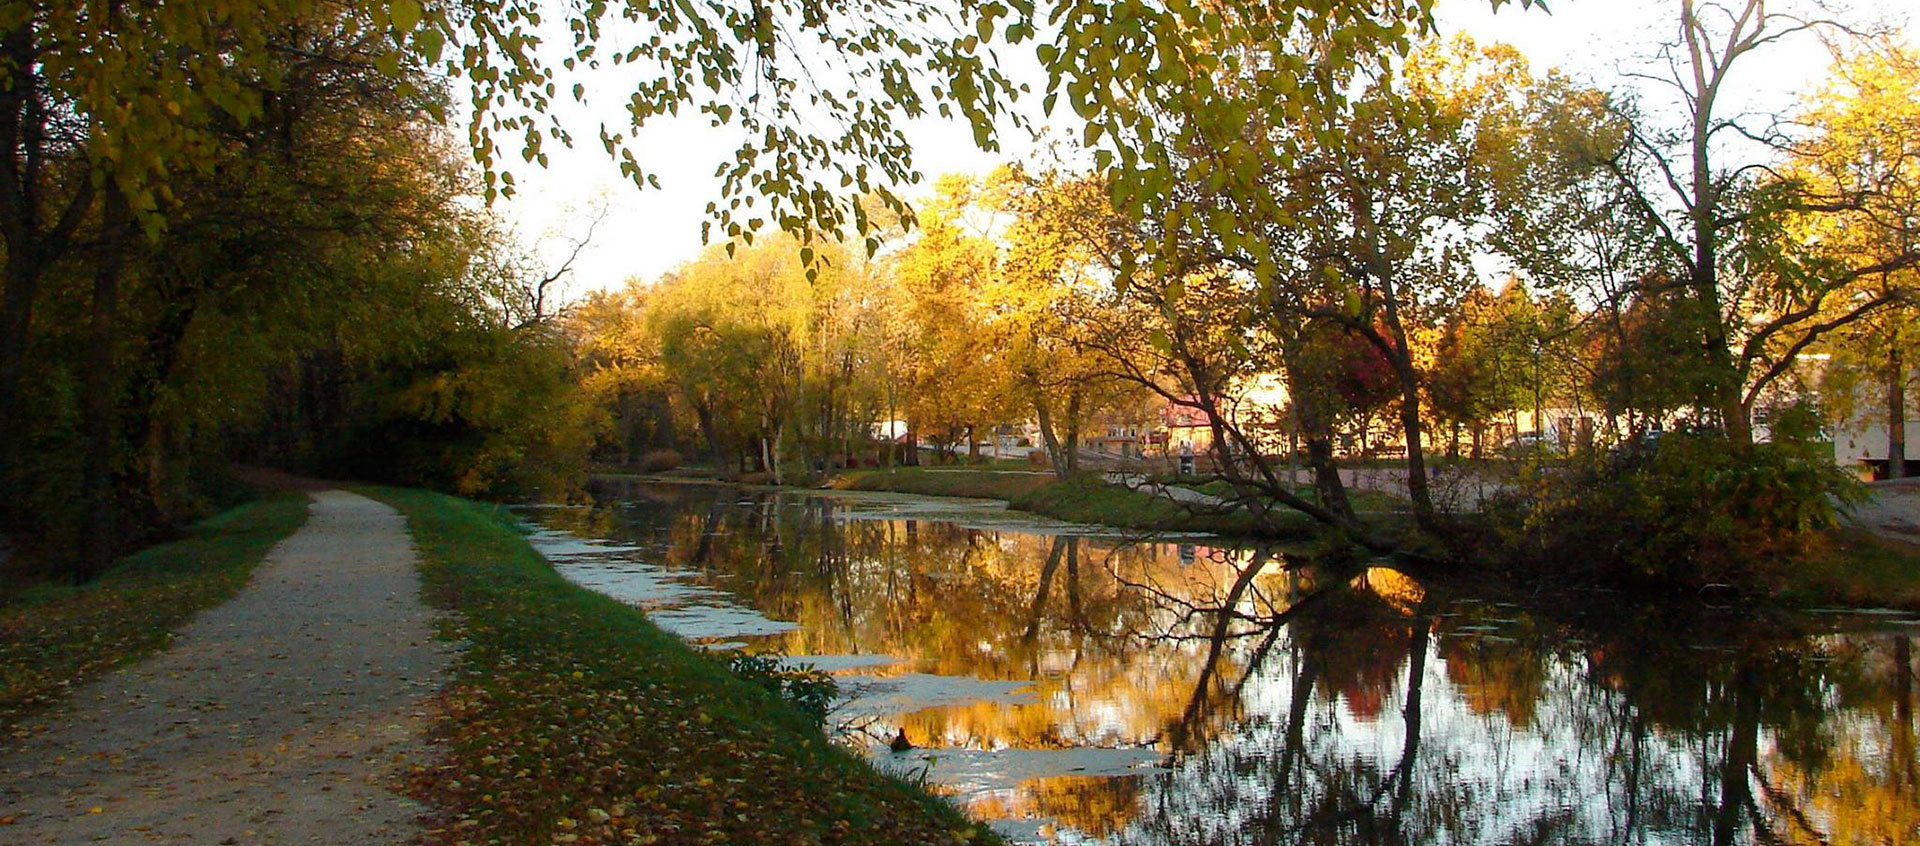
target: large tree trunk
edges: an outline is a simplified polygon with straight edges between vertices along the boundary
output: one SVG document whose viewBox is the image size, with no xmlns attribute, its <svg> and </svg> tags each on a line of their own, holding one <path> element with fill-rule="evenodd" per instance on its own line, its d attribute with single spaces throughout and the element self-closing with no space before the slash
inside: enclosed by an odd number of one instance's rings
<svg viewBox="0 0 1920 846">
<path fill-rule="evenodd" d="M 1888 460 L 1887 479 L 1899 479 L 1906 477 L 1906 461 L 1904 448 L 1906 437 L 1904 394 L 1906 376 L 1903 353 L 1896 331 L 1888 354 L 1887 384 Z"/>
<path fill-rule="evenodd" d="M 1390 357 L 1401 390 L 1400 417 L 1403 429 L 1407 468 L 1407 490 L 1416 522 L 1423 529 L 1431 531 L 1438 528 L 1424 460 L 1423 427 L 1420 415 L 1419 376 L 1412 364 L 1407 338 L 1398 318 L 1398 309 L 1393 300 L 1392 288 L 1388 285 L 1386 315 L 1393 342 L 1398 348 Z"/>
<path fill-rule="evenodd" d="M 35 14 L 24 14 L 0 36 L 0 63 L 10 69 L 0 90 L 0 241 L 4 241 L 4 291 L 0 293 L 0 485 L 9 476 L 10 451 L 19 444 L 20 392 L 31 335 L 32 313 L 44 276 L 55 263 L 72 250 L 73 234 L 91 212 L 98 189 L 84 172 L 61 175 L 53 165 L 78 161 L 73 151 L 49 151 L 67 114 L 51 102 L 43 52 L 48 43 Z M 64 197 L 48 196 L 65 190 Z"/>
<path fill-rule="evenodd" d="M 1049 404 L 1036 392 L 1034 403 L 1035 413 L 1044 446 L 1055 477 L 1063 480 L 1072 474 L 1060 441 L 1055 431 Z"/>
<path fill-rule="evenodd" d="M 41 175 L 30 166 L 41 160 L 39 150 L 45 127 L 39 94 L 40 74 L 30 71 L 37 63 L 32 16 L 27 14 L 0 42 L 0 53 L 14 72 L 7 74 L 8 84 L 0 92 L 0 154 L 8 159 L 0 165 L 0 220 L 0 236 L 4 236 L 4 292 L 0 292 L 0 484 L 5 482 L 13 446 L 18 442 L 14 422 L 30 329 L 32 309 L 44 269 L 38 197 Z"/>
<path fill-rule="evenodd" d="M 784 434 L 784 425 L 777 425 L 773 428 L 771 436 L 766 442 L 769 469 L 772 474 L 774 485 L 784 485 L 785 481 L 781 455 L 782 450 L 781 446 Z"/>
<path fill-rule="evenodd" d="M 1717 235 L 1722 226 L 1711 164 L 1710 140 L 1714 131 L 1713 118 L 1718 82 L 1717 78 L 1693 95 L 1691 130 L 1690 234 L 1693 240 L 1692 261 L 1688 279 L 1702 334 L 1701 341 L 1710 377 L 1703 403 L 1721 415 L 1723 429 L 1737 446 L 1752 445 L 1750 410 L 1743 401 L 1743 383 L 1733 364 L 1727 326 L 1723 320 L 1717 270 Z M 1696 14 L 1692 0 L 1683 4 L 1683 26 L 1691 26 Z"/>
<path fill-rule="evenodd" d="M 1390 349 L 1382 349 L 1394 369 L 1401 394 L 1400 411 L 1407 465 L 1407 489 L 1416 523 L 1424 530 L 1433 531 L 1437 526 L 1424 461 L 1419 399 L 1419 375 L 1413 366 L 1408 336 L 1401 319 L 1396 287 L 1395 268 L 1383 248 L 1384 240 L 1372 212 L 1371 200 L 1357 190 L 1348 197 L 1355 225 L 1362 232 L 1366 246 L 1365 268 L 1378 284 L 1383 310 Z"/>
<path fill-rule="evenodd" d="M 6 246 L 4 299 L 0 301 L 0 479 L 5 477 L 4 467 L 17 440 L 13 423 L 18 407 L 18 397 L 31 323 L 32 306 L 38 291 L 41 269 L 30 244 L 18 244 L 16 238 L 8 237 Z"/>
<path fill-rule="evenodd" d="M 1408 363 L 1400 367 L 1403 396 L 1401 404 L 1401 420 L 1403 427 L 1407 466 L 1407 487 L 1416 521 L 1423 529 L 1436 529 L 1436 518 L 1424 458 L 1423 428 L 1420 416 L 1418 378 Z"/>
<path fill-rule="evenodd" d="M 73 576 L 75 584 L 88 582 L 102 574 L 111 562 L 117 545 L 116 506 L 113 485 L 113 461 L 115 428 L 114 399 L 115 388 L 114 347 L 117 337 L 117 304 L 124 257 L 122 247 L 127 211 L 117 192 L 110 189 L 103 226 L 108 246 L 95 272 L 90 317 L 87 371 L 84 384 L 84 452 L 81 499 L 86 509 L 80 555 Z"/>
<path fill-rule="evenodd" d="M 1307 439 L 1307 459 L 1312 472 L 1315 491 L 1322 507 L 1350 523 L 1354 521 L 1355 516 L 1333 457 L 1332 438 L 1314 434 Z"/>
<path fill-rule="evenodd" d="M 711 405 L 704 401 L 695 401 L 694 408 L 698 424 L 716 467 L 720 469 L 723 475 L 727 474 L 728 468 L 734 464 L 721 443 Z"/>
<path fill-rule="evenodd" d="M 171 528 L 180 523 L 189 494 L 186 461 L 180 429 L 174 417 L 161 413 L 156 406 L 162 391 L 171 379 L 186 334 L 199 304 L 199 287 L 181 280 L 149 279 L 149 283 L 165 303 L 163 313 L 146 334 L 142 358 L 148 365 L 150 377 L 134 380 L 127 393 L 121 423 L 133 442 L 131 450 L 143 482 L 139 505 L 143 510 L 142 522 L 153 527 Z"/>
<path fill-rule="evenodd" d="M 1067 473 L 1071 474 L 1079 471 L 1079 452 L 1082 399 L 1079 389 L 1074 389 L 1069 395 L 1066 424 L 1067 428 L 1063 446 L 1065 453 L 1065 467 Z"/>
</svg>

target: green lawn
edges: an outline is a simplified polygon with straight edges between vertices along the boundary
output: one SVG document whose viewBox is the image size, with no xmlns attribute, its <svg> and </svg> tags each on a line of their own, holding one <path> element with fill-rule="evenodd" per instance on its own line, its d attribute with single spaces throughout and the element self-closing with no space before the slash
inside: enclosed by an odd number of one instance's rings
<svg viewBox="0 0 1920 846">
<path fill-rule="evenodd" d="M 10 730 L 24 717 L 61 698 L 76 684 L 92 679 L 117 666 L 161 650 L 192 614 L 227 600 L 246 584 L 253 570 L 275 543 L 296 530 L 307 517 L 307 497 L 297 493 L 282 493 L 244 504 L 194 525 L 182 540 L 155 546 L 123 558 L 97 580 L 86 585 L 42 584 L 10 593 L 0 609 L 0 731 Z"/>
<path fill-rule="evenodd" d="M 429 602 L 447 612 L 445 635 L 466 645 L 435 725 L 445 758 L 438 767 L 418 774 L 414 790 L 439 816 L 426 843 L 907 844 L 998 842 L 991 832 L 942 801 L 874 770 L 862 757 L 834 745 L 799 711 L 657 628 L 632 607 L 572 585 L 555 573 L 495 507 L 417 490 L 375 489 L 366 492 L 405 511 L 420 552 Z"/>
</svg>

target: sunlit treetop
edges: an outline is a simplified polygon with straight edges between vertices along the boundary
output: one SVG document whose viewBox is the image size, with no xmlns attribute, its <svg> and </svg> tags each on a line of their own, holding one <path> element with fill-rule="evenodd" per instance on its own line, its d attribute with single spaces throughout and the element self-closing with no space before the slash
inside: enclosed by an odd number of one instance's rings
<svg viewBox="0 0 1920 846">
<path fill-rule="evenodd" d="M 421 70 L 441 71 L 469 88 L 471 140 L 489 198 L 514 191 L 515 153 L 529 163 L 545 163 L 547 143 L 569 144 L 588 128 L 562 125 L 552 109 L 560 99 L 608 95 L 569 81 L 569 73 L 614 65 L 645 68 L 627 102 L 630 126 L 592 128 L 628 177 L 644 185 L 671 162 L 649 161 L 633 133 L 658 117 L 696 111 L 744 139 L 721 170 L 722 194 L 709 209 L 725 238 L 745 237 L 762 224 L 794 231 L 867 232 L 868 218 L 853 198 L 872 193 L 903 210 L 892 189 L 918 181 L 903 122 L 930 113 L 963 119 L 982 149 L 997 150 L 1001 133 L 1021 126 L 1012 106 L 1024 89 L 1001 72 L 1001 50 L 1033 48 L 1046 74 L 1045 104 L 1069 109 L 1085 121 L 1087 143 L 1120 136 L 1129 142 L 1101 158 L 1123 197 L 1136 201 L 1172 184 L 1173 153 L 1189 141 L 1230 131 L 1253 111 L 1292 115 L 1339 99 L 1352 68 L 1389 64 L 1432 26 L 1432 0 L 1227 2 L 1184 0 L 950 0 L 930 4 L 912 0 L 391 0 L 373 3 L 320 0 L 209 0 L 158 4 L 6 1 L 0 4 L 0 81 L 23 68 L 40 68 L 54 100 L 86 127 L 85 150 L 98 182 L 112 178 L 137 211 L 157 223 L 169 175 L 203 160 L 212 123 L 253 120 L 275 82 L 273 52 L 290 29 L 322 22 L 361 29 L 392 44 L 377 63 L 389 75 L 412 79 Z M 557 25 L 572 37 L 565 50 L 542 47 Z M 1217 82 L 1228 77 L 1253 83 L 1223 97 Z M 1290 50 L 1310 41 L 1311 55 Z"/>
</svg>

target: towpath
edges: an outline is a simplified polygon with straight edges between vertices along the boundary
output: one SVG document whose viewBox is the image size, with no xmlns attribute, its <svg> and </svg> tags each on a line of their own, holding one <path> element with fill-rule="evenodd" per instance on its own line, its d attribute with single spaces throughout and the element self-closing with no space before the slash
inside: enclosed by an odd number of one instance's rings
<svg viewBox="0 0 1920 846">
<path fill-rule="evenodd" d="M 420 598 L 414 555 L 404 518 L 387 506 L 350 492 L 314 491 L 308 523 L 276 546 L 237 597 L 196 617 L 165 652 L 79 689 L 67 705 L 41 716 L 0 757 L 0 844 L 373 844 L 410 842 L 418 832 L 420 808 L 393 790 L 409 764 L 424 758 L 427 701 L 443 681 L 451 653 L 433 639 L 432 617 Z"/>
</svg>

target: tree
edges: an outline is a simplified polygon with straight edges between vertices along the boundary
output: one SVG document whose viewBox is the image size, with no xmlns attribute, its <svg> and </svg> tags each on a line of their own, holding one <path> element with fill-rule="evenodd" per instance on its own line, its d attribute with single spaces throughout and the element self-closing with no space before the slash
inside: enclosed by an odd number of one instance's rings
<svg viewBox="0 0 1920 846">
<path fill-rule="evenodd" d="M 1857 393 L 1876 382 L 1889 437 L 1887 448 L 1889 478 L 1906 475 L 1906 388 L 1916 378 L 1905 350 L 1917 338 L 1913 326 L 1920 303 L 1920 278 L 1912 257 L 1920 250 L 1920 57 L 1905 45 L 1889 41 L 1863 49 L 1837 63 L 1832 82 L 1817 95 L 1807 117 L 1816 134 L 1797 148 L 1787 171 L 1811 196 L 1825 199 L 1835 210 L 1807 215 L 1799 222 L 1802 236 L 1853 285 L 1821 318 L 1829 322 L 1845 321 L 1858 304 L 1884 302 L 1888 307 L 1843 330 L 1829 344 L 1836 358 L 1826 380 L 1836 413 L 1852 419 Z"/>
<path fill-rule="evenodd" d="M 496 265 L 502 230 L 473 204 L 469 156 L 431 120 L 445 94 L 409 68 L 390 75 L 378 66 L 392 46 L 347 10 L 325 5 L 263 33 L 268 57 L 231 57 L 258 72 L 239 80 L 211 80 L 176 103 L 195 140 L 161 182 L 147 177 L 157 208 L 142 210 L 133 175 L 101 171 L 113 161 L 88 158 L 118 130 L 82 121 L 64 148 L 16 146 L 8 163 L 36 170 L 42 213 L 56 201 L 79 216 L 64 252 L 48 260 L 9 317 L 17 348 L 0 362 L 17 370 L 0 479 L 13 493 L 0 512 L 9 533 L 39 540 L 81 580 L 95 574 L 124 542 L 164 535 L 204 509 L 201 483 L 226 457 L 268 458 L 281 465 L 373 468 L 363 476 L 443 485 L 470 491 L 526 488 L 539 474 L 577 467 L 570 453 L 595 422 L 577 417 L 563 346 L 510 307 L 530 281 Z M 61 73 L 78 73 L 71 57 L 49 58 L 26 74 L 41 106 L 14 101 L 16 118 L 53 103 L 63 120 L 79 114 Z M 43 59 L 95 22 L 53 19 L 71 8 L 34 7 L 17 38 L 38 38 Z M 192 109 L 224 85 L 248 117 Z M 130 10 L 148 24 L 172 21 L 160 10 Z M 158 49 L 147 63 L 200 61 Z M 144 44 L 153 33 L 129 33 L 125 43 Z M 93 191 L 88 209 L 72 200 Z"/>
<path fill-rule="evenodd" d="M 1649 426 L 1697 400 L 1693 387 L 1706 378 L 1700 371 L 1706 366 L 1699 354 L 1698 339 L 1683 302 L 1686 294 L 1662 275 L 1654 274 L 1637 284 L 1640 292 L 1622 301 L 1609 301 L 1604 315 L 1605 329 L 1589 341 L 1589 389 L 1610 417 L 1625 415 L 1631 418 L 1630 429 L 1637 435 Z"/>
<path fill-rule="evenodd" d="M 965 439 L 970 453 L 977 453 L 978 429 L 1002 421 L 1008 403 L 1009 366 L 986 324 L 983 295 L 997 284 L 1000 262 L 994 245 L 983 235 L 969 230 L 964 219 L 968 213 L 982 211 L 972 200 L 973 182 L 963 177 L 951 176 L 941 179 L 935 199 L 921 214 L 921 230 L 894 256 L 887 271 L 894 277 L 895 294 L 901 298 L 896 312 L 907 330 L 906 417 L 913 431 L 924 433 L 950 451 Z"/>
<path fill-rule="evenodd" d="M 1217 158 L 1237 154 L 1209 146 L 1189 159 L 1190 181 L 1165 197 L 1155 211 L 1165 239 L 1177 227 L 1199 253 L 1219 256 L 1256 281 L 1258 305 L 1273 322 L 1325 321 L 1369 342 L 1389 364 L 1398 389 L 1398 419 L 1408 457 L 1407 487 L 1416 519 L 1427 529 L 1437 528 L 1437 519 L 1426 473 L 1422 365 L 1431 334 L 1477 284 L 1469 256 L 1484 242 L 1494 221 L 1499 182 L 1520 169 L 1512 157 L 1531 80 L 1524 63 L 1510 47 L 1482 48 L 1462 39 L 1421 49 L 1400 70 L 1363 73 L 1347 80 L 1355 94 L 1302 115 L 1283 113 L 1248 122 L 1235 146 L 1281 150 L 1277 160 L 1260 175 L 1260 190 L 1250 192 L 1218 174 Z"/>
<path fill-rule="evenodd" d="M 1326 321 L 1274 322 L 1267 324 L 1279 343 L 1279 363 L 1287 379 L 1290 420 L 1306 442 L 1306 460 L 1313 474 L 1315 491 L 1320 505 L 1350 520 L 1355 518 L 1333 455 L 1336 432 L 1355 423 L 1363 427 L 1375 412 L 1391 403 L 1399 391 L 1392 363 L 1366 337 Z"/>
<path fill-rule="evenodd" d="M 1211 438 L 1215 478 L 1228 484 L 1228 508 L 1242 508 L 1275 531 L 1287 528 L 1286 512 L 1296 511 L 1377 551 L 1389 551 L 1394 546 L 1374 534 L 1345 507 L 1343 496 L 1316 502 L 1299 494 L 1290 474 L 1273 464 L 1273 443 L 1261 426 L 1274 421 L 1238 412 L 1238 394 L 1251 375 L 1273 372 L 1278 351 L 1272 337 L 1261 333 L 1256 286 L 1201 243 L 1196 246 L 1185 230 L 1164 232 L 1111 206 L 1098 176 L 1063 180 L 1064 189 L 1050 193 L 1050 233 L 1093 262 L 1112 287 L 1099 297 L 1075 303 L 1068 320 L 1080 327 L 1075 346 L 1095 357 L 1107 371 L 1171 407 L 1190 410 L 1205 419 Z"/>
<path fill-rule="evenodd" d="M 1070 179 L 1054 172 L 1037 176 L 1007 171 L 1001 175 L 1011 190 L 1006 205 L 1015 217 L 1005 236 L 1006 251 L 999 285 L 984 294 L 993 309 L 992 327 L 1009 360 L 1020 393 L 1031 408 L 1055 475 L 1064 479 L 1079 470 L 1079 439 L 1084 426 L 1100 412 L 1120 410 L 1140 399 L 1140 392 L 1115 375 L 1113 368 L 1090 350 L 1086 330 L 1104 322 L 1093 314 L 1107 307 L 1100 292 L 1112 284 L 1080 230 L 1104 225 L 1098 216 L 1105 205 L 1105 193 L 1088 179 Z"/>
<path fill-rule="evenodd" d="M 1607 166 L 1632 198 L 1634 210 L 1654 229 L 1662 262 L 1675 269 L 1686 296 L 1679 304 L 1701 351 L 1694 403 L 1716 419 L 1736 445 L 1751 445 L 1754 404 L 1774 382 L 1791 370 L 1798 355 L 1825 334 L 1890 304 L 1887 297 L 1841 302 L 1855 279 L 1920 260 L 1911 252 L 1868 265 L 1841 266 L 1809 253 L 1791 232 L 1794 219 L 1843 211 L 1858 204 L 1858 197 L 1821 197 L 1792 179 L 1780 179 L 1774 157 L 1792 150 L 1795 140 L 1777 119 L 1771 126 L 1754 126 L 1747 116 L 1726 116 L 1721 99 L 1749 58 L 1784 40 L 1822 30 L 1844 32 L 1836 22 L 1771 10 L 1765 0 L 1723 3 L 1681 0 L 1675 40 L 1663 46 L 1664 72 L 1633 75 L 1662 85 L 1676 97 L 1682 122 L 1670 130 L 1656 130 L 1647 119 L 1624 110 L 1634 127 Z M 1760 153 L 1743 157 L 1736 140 L 1757 142 Z"/>
</svg>

